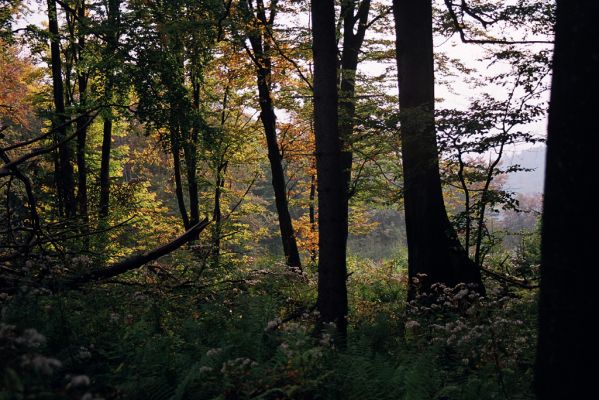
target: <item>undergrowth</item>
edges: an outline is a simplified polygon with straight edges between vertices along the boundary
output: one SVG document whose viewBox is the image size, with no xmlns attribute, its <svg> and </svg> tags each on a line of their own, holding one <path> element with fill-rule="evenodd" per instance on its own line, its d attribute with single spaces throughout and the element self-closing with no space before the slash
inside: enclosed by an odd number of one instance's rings
<svg viewBox="0 0 599 400">
<path fill-rule="evenodd" d="M 426 294 L 405 307 L 406 281 L 404 266 L 398 263 L 378 263 L 353 260 L 349 264 L 350 328 L 347 349 L 336 348 L 333 329 L 315 335 L 315 279 L 312 272 L 297 273 L 275 263 L 264 261 L 244 270 L 230 265 L 205 274 L 195 282 L 169 286 L 154 276 L 141 274 L 118 282 L 61 293 L 30 291 L 2 298 L 2 324 L 0 328 L 1 399 L 49 398 L 72 399 L 135 399 L 154 400 L 185 399 L 529 399 L 535 338 L 535 293 L 519 293 L 489 284 L 489 296 L 482 298 L 465 286 L 454 288 L 435 287 L 436 294 L 425 302 Z"/>
</svg>

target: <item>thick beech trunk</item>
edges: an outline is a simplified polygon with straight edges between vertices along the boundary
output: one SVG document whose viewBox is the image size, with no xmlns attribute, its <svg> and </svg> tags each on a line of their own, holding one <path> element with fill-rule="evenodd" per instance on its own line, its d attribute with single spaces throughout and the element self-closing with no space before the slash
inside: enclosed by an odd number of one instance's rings
<svg viewBox="0 0 599 400">
<path fill-rule="evenodd" d="M 544 206 L 542 226 L 539 335 L 536 369 L 536 389 L 539 399 L 583 399 L 596 397 L 597 364 L 599 349 L 595 317 L 599 308 L 597 254 L 599 213 L 592 187 L 597 187 L 596 154 L 599 143 L 596 118 L 596 97 L 599 92 L 599 46 L 597 40 L 599 29 L 596 18 L 599 13 L 599 2 L 578 2 L 558 0 L 555 48 L 549 114 Z"/>
<path fill-rule="evenodd" d="M 421 280 L 423 289 L 427 289 L 432 283 L 438 282 L 453 286 L 461 282 L 474 283 L 483 291 L 480 271 L 470 259 L 460 243 L 456 233 L 447 216 L 442 193 L 434 117 L 434 78 L 432 24 L 432 1 L 393 0 L 393 6 L 396 28 L 396 37 L 403 167 L 404 181 L 404 201 L 408 247 L 409 278 L 414 278 L 421 273 L 427 276 Z M 414 293 L 411 289 L 408 297 L 413 298 Z"/>
<path fill-rule="evenodd" d="M 314 75 L 314 111 L 317 169 L 319 240 L 318 293 L 317 305 L 322 322 L 334 322 L 342 339 L 347 334 L 347 325 L 346 250 L 348 227 L 348 212 L 346 188 L 341 153 L 341 144 L 338 132 L 337 54 L 334 0 L 312 0 Z"/>
</svg>

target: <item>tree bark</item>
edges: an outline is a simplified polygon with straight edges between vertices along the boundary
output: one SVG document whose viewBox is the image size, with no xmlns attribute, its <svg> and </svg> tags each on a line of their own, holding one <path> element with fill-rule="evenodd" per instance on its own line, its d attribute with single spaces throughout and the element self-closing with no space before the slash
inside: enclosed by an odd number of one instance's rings
<svg viewBox="0 0 599 400">
<path fill-rule="evenodd" d="M 434 120 L 434 77 L 432 23 L 432 6 L 431 1 L 392 0 L 396 29 L 396 53 L 398 68 L 400 114 L 404 184 L 404 201 L 408 247 L 408 269 L 410 281 L 421 274 L 421 286 L 425 291 L 433 283 L 443 283 L 451 287 L 462 282 L 476 284 L 482 292 L 483 288 L 479 268 L 470 260 L 448 218 L 443 199 L 439 168 L 439 163 Z M 409 292 L 409 299 L 415 295 L 413 288 Z"/>
<path fill-rule="evenodd" d="M 320 313 L 321 322 L 334 322 L 342 344 L 347 333 L 347 314 L 348 310 L 346 280 L 346 245 L 348 230 L 348 206 L 345 188 L 345 179 L 341 157 L 341 145 L 338 130 L 337 55 L 335 20 L 335 2 L 331 0 L 312 0 L 313 42 L 314 74 L 314 107 L 319 217 L 319 247 L 318 292 L 317 306 Z"/>
<path fill-rule="evenodd" d="M 101 219 L 105 219 L 109 216 L 110 184 L 110 159 L 112 135 L 112 116 L 105 116 L 103 122 L 103 136 L 101 152 L 100 181 L 99 182 L 100 189 L 99 208 L 99 214 Z"/>
<path fill-rule="evenodd" d="M 597 182 L 595 162 L 599 139 L 596 121 L 596 97 L 599 90 L 599 46 L 596 39 L 599 33 L 596 17 L 599 12 L 599 2 L 573 2 L 558 0 L 556 34 L 549 114 L 544 204 L 542 224 L 539 337 L 536 367 L 536 391 L 539 399 L 579 399 L 592 397 L 596 390 L 596 373 L 599 350 L 594 317 L 599 309 L 597 253 L 599 214 L 595 196 L 588 192 Z"/>
<path fill-rule="evenodd" d="M 89 222 L 88 215 L 87 175 L 86 154 L 86 142 L 89 123 L 88 124 L 89 115 L 85 115 L 77 119 L 77 151 L 78 187 L 77 197 L 80 216 L 83 218 L 83 222 L 86 228 Z M 88 78 L 86 72 L 78 72 L 77 76 L 79 96 L 79 104 L 80 112 L 84 114 L 87 104 L 87 84 Z M 79 29 L 78 48 L 79 62 L 81 62 L 81 57 L 85 47 L 85 38 L 80 25 Z M 85 17 L 85 1 L 82 0 L 79 5 L 78 12 L 78 17 L 81 19 Z"/>
<path fill-rule="evenodd" d="M 198 136 L 197 132 L 194 128 L 192 134 L 189 140 L 186 140 L 183 146 L 183 151 L 185 160 L 186 172 L 189 200 L 189 226 L 194 225 L 199 221 L 199 203 L 197 179 L 197 140 Z"/>
<path fill-rule="evenodd" d="M 47 0 L 50 41 L 51 65 L 53 88 L 53 98 L 56 115 L 54 123 L 58 128 L 56 131 L 56 142 L 61 142 L 67 137 L 67 132 L 64 93 L 64 88 L 62 76 L 62 64 L 60 52 L 60 41 L 56 1 L 54 0 Z M 75 190 L 74 171 L 71 163 L 72 157 L 71 147 L 69 142 L 63 142 L 58 149 L 58 154 L 56 166 L 59 168 L 55 171 L 58 194 L 60 201 L 64 208 L 64 214 L 68 217 L 74 217 L 76 214 L 77 204 L 75 196 Z"/>
<path fill-rule="evenodd" d="M 110 162 L 113 122 L 112 108 L 109 103 L 112 103 L 114 80 L 112 67 L 109 65 L 106 72 L 106 83 L 104 96 L 107 103 L 107 108 L 103 123 L 103 135 L 101 155 L 100 184 L 99 214 L 101 219 L 105 219 L 109 216 L 110 208 Z M 108 0 L 107 7 L 108 21 L 111 28 L 107 38 L 106 49 L 109 56 L 117 49 L 119 37 L 120 0 Z"/>
<path fill-rule="evenodd" d="M 175 184 L 175 189 L 178 206 L 185 229 L 189 229 L 189 217 L 186 208 L 183 191 L 181 171 L 180 150 L 178 130 L 176 121 L 171 120 L 170 134 L 171 138 L 171 150 L 173 157 Z"/>
<path fill-rule="evenodd" d="M 310 180 L 309 203 L 309 215 L 310 231 L 315 233 L 316 229 L 316 217 L 315 208 L 316 186 L 316 174 L 311 174 Z M 316 264 L 318 256 L 316 248 L 310 248 L 310 254 L 311 262 Z"/>
<path fill-rule="evenodd" d="M 282 158 L 278 142 L 276 128 L 276 119 L 270 86 L 271 78 L 271 59 L 269 55 L 268 43 L 259 27 L 255 29 L 248 29 L 248 36 L 253 51 L 256 65 L 257 83 L 261 113 L 260 115 L 266 137 L 269 161 L 271 169 L 273 187 L 281 237 L 286 263 L 290 267 L 301 269 L 301 261 L 289 208 L 285 175 L 282 163 Z M 274 14 L 267 20 L 263 3 L 259 0 L 257 6 L 257 18 L 266 30 L 272 29 Z"/>
</svg>

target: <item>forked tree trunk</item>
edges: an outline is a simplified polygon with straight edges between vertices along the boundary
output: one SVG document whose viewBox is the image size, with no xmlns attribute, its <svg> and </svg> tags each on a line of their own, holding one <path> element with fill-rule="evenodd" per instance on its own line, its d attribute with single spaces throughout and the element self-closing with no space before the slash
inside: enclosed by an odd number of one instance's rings
<svg viewBox="0 0 599 400">
<path fill-rule="evenodd" d="M 343 47 L 341 59 L 339 106 L 339 133 L 342 145 L 342 167 L 345 175 L 346 191 L 349 197 L 349 189 L 351 185 L 351 176 L 353 160 L 352 143 L 352 137 L 355 123 L 356 99 L 356 74 L 359 52 L 364 40 L 370 7 L 370 0 L 363 0 L 359 5 L 357 12 L 355 12 L 355 6 L 356 0 L 343 0 L 340 14 L 343 19 Z"/>
<path fill-rule="evenodd" d="M 599 3 L 558 0 L 555 48 L 549 114 L 544 206 L 542 224 L 539 335 L 536 369 L 536 391 L 540 400 L 555 399 L 583 399 L 596 397 L 597 364 L 599 349 L 595 317 L 599 309 L 597 253 L 599 213 L 592 187 L 597 187 L 596 154 L 599 144 L 596 116 L 596 97 L 599 92 L 599 46 L 597 40 L 599 29 L 596 19 L 599 14 Z"/>
<path fill-rule="evenodd" d="M 426 290 L 432 283 L 443 283 L 451 287 L 462 282 L 476 284 L 483 291 L 480 271 L 470 259 L 460 243 L 456 233 L 447 216 L 442 193 L 434 116 L 434 78 L 432 24 L 432 6 L 431 1 L 392 0 L 396 29 L 396 39 L 399 88 L 400 115 L 404 184 L 404 201 L 408 247 L 409 276 L 411 280 L 421 273 L 427 276 L 421 279 L 422 288 Z M 409 290 L 409 297 L 413 298 L 415 290 Z"/>
</svg>

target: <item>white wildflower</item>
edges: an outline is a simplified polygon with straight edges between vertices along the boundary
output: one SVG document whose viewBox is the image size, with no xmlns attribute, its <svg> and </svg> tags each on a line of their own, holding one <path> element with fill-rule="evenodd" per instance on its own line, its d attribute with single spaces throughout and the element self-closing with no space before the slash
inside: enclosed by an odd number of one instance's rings
<svg viewBox="0 0 599 400">
<path fill-rule="evenodd" d="M 222 352 L 222 349 L 220 348 L 211 348 L 213 349 L 209 349 L 206 354 L 207 357 L 212 357 L 216 356 Z"/>
<path fill-rule="evenodd" d="M 70 381 L 67 385 L 67 389 L 79 387 L 84 386 L 89 386 L 90 382 L 90 378 L 86 375 L 76 375 L 72 377 L 71 377 Z"/>
<path fill-rule="evenodd" d="M 420 327 L 420 323 L 414 320 L 408 320 L 405 325 L 406 329 L 414 329 Z"/>
</svg>

